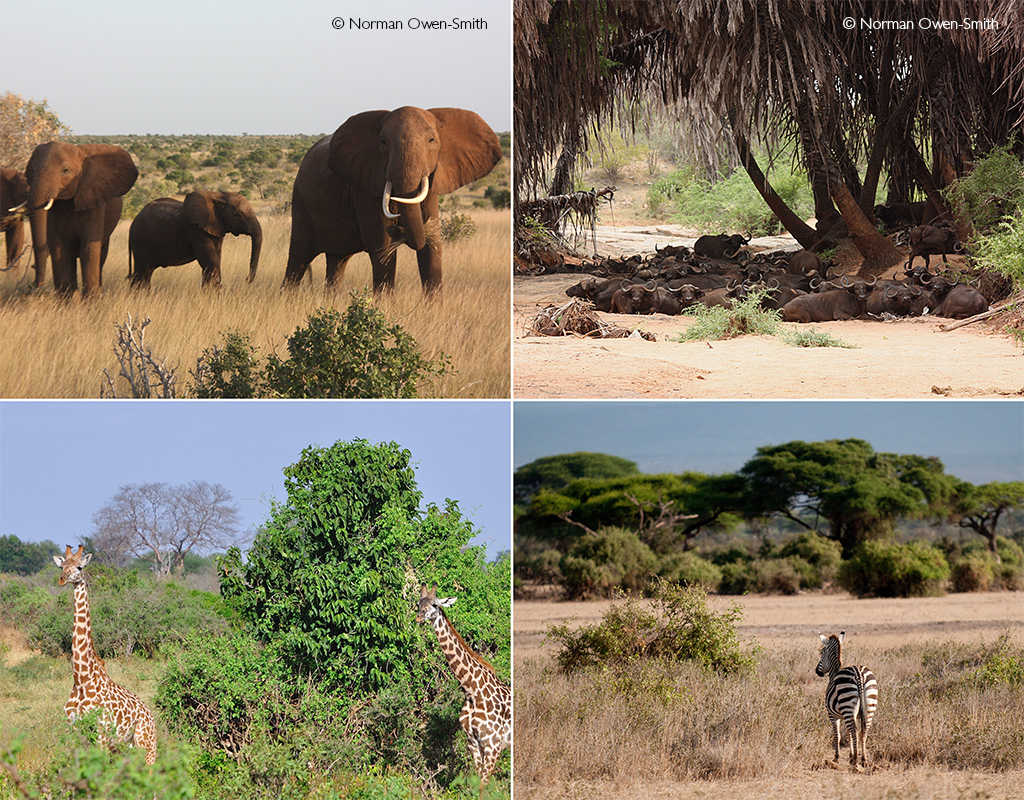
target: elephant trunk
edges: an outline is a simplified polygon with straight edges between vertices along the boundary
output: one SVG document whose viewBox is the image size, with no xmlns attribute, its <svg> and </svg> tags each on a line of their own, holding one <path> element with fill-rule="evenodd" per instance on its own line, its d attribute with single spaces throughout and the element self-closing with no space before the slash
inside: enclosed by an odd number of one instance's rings
<svg viewBox="0 0 1024 800">
<path fill-rule="evenodd" d="M 421 181 L 418 192 L 415 196 L 407 198 L 391 195 L 392 185 L 390 179 L 386 183 L 382 200 L 383 212 L 390 220 L 399 219 L 404 236 L 403 241 L 413 249 L 420 250 L 426 245 L 426 234 L 421 203 L 428 196 L 430 189 L 429 176 L 424 176 Z M 390 203 L 393 200 L 401 205 L 397 214 L 390 211 Z"/>
<path fill-rule="evenodd" d="M 260 223 L 254 218 L 251 223 L 249 231 L 249 235 L 251 238 L 251 251 L 249 275 L 247 281 L 252 283 L 256 274 L 262 246 L 263 235 Z"/>
<path fill-rule="evenodd" d="M 34 256 L 35 280 L 35 286 L 42 286 L 46 279 L 49 253 L 47 239 L 48 234 L 47 230 L 48 216 L 45 210 L 29 212 L 29 218 Z"/>
</svg>

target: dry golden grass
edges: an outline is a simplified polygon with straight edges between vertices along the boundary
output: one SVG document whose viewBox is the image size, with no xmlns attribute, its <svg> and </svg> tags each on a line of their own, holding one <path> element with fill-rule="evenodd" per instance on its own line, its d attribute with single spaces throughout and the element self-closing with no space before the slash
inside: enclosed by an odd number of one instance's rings
<svg viewBox="0 0 1024 800">
<path fill-rule="evenodd" d="M 229 237 L 224 246 L 221 291 L 201 291 L 199 264 L 156 270 L 149 293 L 131 291 L 126 280 L 128 221 L 122 220 L 114 234 L 104 272 L 104 295 L 91 302 L 57 300 L 48 285 L 42 293 L 28 293 L 17 283 L 22 272 L 9 272 L 0 277 L 0 323 L 5 335 L 4 355 L 0 364 L 0 389 L 4 397 L 98 398 L 104 369 L 116 375 L 118 367 L 113 351 L 116 324 L 150 317 L 145 339 L 153 354 L 175 368 L 179 387 L 192 383 L 189 374 L 203 350 L 221 342 L 221 332 L 230 329 L 248 333 L 260 352 L 285 354 L 285 339 L 319 307 L 344 308 L 351 292 L 372 287 L 369 259 L 364 253 L 352 258 L 339 291 L 325 291 L 323 256 L 313 262 L 313 280 L 290 292 L 280 291 L 287 255 L 290 218 L 278 216 L 263 218 L 264 240 L 259 273 L 252 286 L 245 282 L 250 243 L 247 237 Z M 510 315 L 511 303 L 509 217 L 507 210 L 470 210 L 478 231 L 469 240 L 445 245 L 443 291 L 436 299 L 423 296 L 414 251 L 400 247 L 395 292 L 376 301 L 390 322 L 397 323 L 411 334 L 426 357 L 434 360 L 442 352 L 449 356 L 455 373 L 420 386 L 421 397 L 495 398 L 510 397 Z"/>
<path fill-rule="evenodd" d="M 1024 741 L 1019 732 L 1024 716 L 1024 684 L 999 682 L 988 686 L 972 677 L 974 669 L 995 649 L 995 636 L 952 641 L 932 631 L 907 636 L 896 622 L 890 630 L 848 637 L 843 663 L 869 665 L 879 680 L 879 708 L 867 744 L 870 768 L 863 776 L 850 771 L 845 740 L 838 771 L 832 769 L 830 732 L 823 706 L 825 681 L 813 675 L 818 655 L 815 636 L 794 629 L 788 636 L 771 635 L 754 674 L 725 677 L 706 673 L 695 666 L 637 662 L 565 676 L 556 671 L 549 647 L 534 649 L 531 658 L 517 656 L 515 671 L 515 796 L 524 798 L 617 797 L 806 798 L 828 796 L 904 798 L 1016 797 L 1024 772 Z M 1010 611 L 1008 653 L 1018 660 L 1024 643 L 1024 630 L 1019 623 L 1019 594 L 1005 594 Z M 789 598 L 792 613 L 808 602 L 803 598 Z M 914 615 L 909 602 L 899 607 L 908 623 Z"/>
</svg>

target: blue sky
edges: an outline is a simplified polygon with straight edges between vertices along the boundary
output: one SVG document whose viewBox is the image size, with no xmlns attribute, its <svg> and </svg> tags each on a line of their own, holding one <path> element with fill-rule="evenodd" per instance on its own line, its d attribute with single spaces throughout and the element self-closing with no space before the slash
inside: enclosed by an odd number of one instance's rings
<svg viewBox="0 0 1024 800">
<path fill-rule="evenodd" d="M 517 468 L 543 456 L 582 451 L 606 453 L 634 460 L 645 473 L 697 471 L 713 474 L 737 470 L 756 454 L 756 448 L 796 440 L 815 441 L 858 437 L 871 443 L 876 451 L 940 457 L 947 473 L 974 483 L 1024 479 L 1024 403 L 1017 401 L 858 401 L 754 401 L 534 402 L 516 401 L 514 412 L 514 464 Z"/>
<path fill-rule="evenodd" d="M 424 503 L 454 499 L 479 532 L 477 543 L 486 545 L 490 559 L 511 547 L 511 453 L 510 410 L 508 401 L 92 401 L 3 401 L 0 405 L 0 535 L 14 535 L 25 541 L 51 540 L 59 545 L 74 544 L 92 530 L 92 517 L 124 484 L 154 482 L 182 484 L 194 479 L 225 485 L 240 508 L 244 526 L 248 531 L 266 519 L 270 500 L 285 501 L 282 469 L 297 461 L 304 447 L 362 438 L 371 442 L 394 441 L 410 451 Z"/>
<path fill-rule="evenodd" d="M 40 101 L 44 99 L 75 134 L 313 134 L 333 132 L 348 116 L 366 110 L 413 105 L 423 107 L 453 106 L 475 110 L 497 131 L 511 131 L 511 0 L 434 0 L 427 2 L 284 0 L 263 3 L 258 0 L 134 0 L 102 0 L 86 3 L 61 0 L 1 0 L 0 5 L 0 93 L 9 91 Z M 421 21 L 450 21 L 483 19 L 486 28 L 436 30 L 421 28 Z M 373 22 L 401 21 L 402 30 L 352 29 L 352 19 Z M 23 31 L 45 28 L 45 51 Z"/>
</svg>

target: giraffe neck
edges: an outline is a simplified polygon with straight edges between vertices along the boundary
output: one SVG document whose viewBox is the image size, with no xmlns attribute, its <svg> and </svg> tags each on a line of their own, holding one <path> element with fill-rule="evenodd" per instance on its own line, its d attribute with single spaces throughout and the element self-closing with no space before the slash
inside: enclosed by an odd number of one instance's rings
<svg viewBox="0 0 1024 800">
<path fill-rule="evenodd" d="M 483 684 L 494 677 L 493 670 L 479 658 L 475 652 L 468 646 L 444 614 L 440 612 L 432 623 L 440 645 L 448 663 L 460 684 L 468 692 L 473 693 Z"/>
<path fill-rule="evenodd" d="M 105 675 L 105 666 L 94 650 L 91 632 L 91 620 L 87 587 L 84 580 L 75 584 L 74 594 L 75 606 L 72 646 L 72 659 L 73 673 L 76 684 L 85 683 L 99 675 Z"/>
</svg>

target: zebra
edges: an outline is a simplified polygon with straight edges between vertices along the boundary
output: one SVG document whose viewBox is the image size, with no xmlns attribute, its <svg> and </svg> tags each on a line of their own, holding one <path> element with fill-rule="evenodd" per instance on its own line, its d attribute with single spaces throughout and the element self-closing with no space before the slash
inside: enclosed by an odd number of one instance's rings
<svg viewBox="0 0 1024 800">
<path fill-rule="evenodd" d="M 841 667 L 841 647 L 846 634 L 844 630 L 837 635 L 819 635 L 822 643 L 819 662 L 815 671 L 819 677 L 827 676 L 829 680 L 825 695 L 825 705 L 833 729 L 834 765 L 838 766 L 840 746 L 840 725 L 844 721 L 849 733 L 851 753 L 851 764 L 858 773 L 866 766 L 866 736 L 871 725 L 877 704 L 877 684 L 874 674 L 864 666 Z"/>
</svg>

